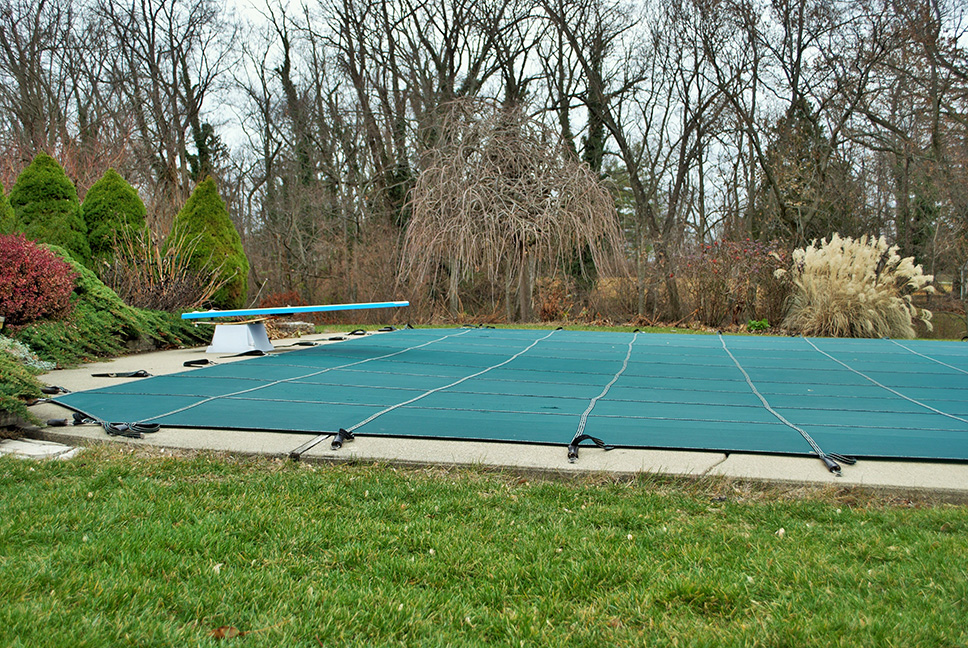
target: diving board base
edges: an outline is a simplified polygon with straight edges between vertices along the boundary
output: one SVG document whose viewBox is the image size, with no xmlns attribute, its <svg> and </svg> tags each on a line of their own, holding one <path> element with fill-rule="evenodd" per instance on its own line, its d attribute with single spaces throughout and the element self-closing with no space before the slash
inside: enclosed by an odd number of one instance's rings
<svg viewBox="0 0 968 648">
<path fill-rule="evenodd" d="M 269 339 L 263 321 L 242 323 L 221 323 L 216 325 L 211 345 L 206 349 L 206 353 L 243 353 L 255 350 L 266 352 L 272 351 L 274 348 Z"/>
</svg>

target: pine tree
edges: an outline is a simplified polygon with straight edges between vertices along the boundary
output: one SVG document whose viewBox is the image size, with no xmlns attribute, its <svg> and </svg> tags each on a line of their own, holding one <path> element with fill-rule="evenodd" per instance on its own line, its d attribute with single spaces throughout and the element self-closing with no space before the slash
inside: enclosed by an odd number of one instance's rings
<svg viewBox="0 0 968 648">
<path fill-rule="evenodd" d="M 224 202 L 219 195 L 214 179 L 207 176 L 195 189 L 184 206 L 175 218 L 171 236 L 173 241 L 199 241 L 192 254 L 191 267 L 200 271 L 221 267 L 220 276 L 226 283 L 213 295 L 213 305 L 220 308 L 238 308 L 245 304 L 249 264 L 242 246 L 241 239 L 231 220 Z"/>
<path fill-rule="evenodd" d="M 136 191 L 114 168 L 110 168 L 88 191 L 82 206 L 83 217 L 89 229 L 88 238 L 92 256 L 96 260 L 108 261 L 113 257 L 115 242 L 118 237 L 137 235 L 146 231 L 146 207 Z"/>
<path fill-rule="evenodd" d="M 812 240 L 822 238 L 836 231 L 844 235 L 860 235 L 863 228 L 863 208 L 858 186 L 847 163 L 833 150 L 815 112 L 806 100 L 802 98 L 790 106 L 772 131 L 772 140 L 765 151 L 766 159 L 775 186 L 771 187 L 765 177 L 754 198 L 755 202 L 751 232 L 753 236 L 764 240 L 781 239 L 804 245 Z"/>
<path fill-rule="evenodd" d="M 0 183 L 0 235 L 13 233 L 16 229 L 16 216 L 5 192 L 2 183 Z"/>
<path fill-rule="evenodd" d="M 75 187 L 56 160 L 41 151 L 19 176 L 10 193 L 9 200 L 14 211 L 17 223 L 29 239 L 65 247 L 79 262 L 90 264 L 90 249 L 87 238 L 87 230 Z"/>
</svg>

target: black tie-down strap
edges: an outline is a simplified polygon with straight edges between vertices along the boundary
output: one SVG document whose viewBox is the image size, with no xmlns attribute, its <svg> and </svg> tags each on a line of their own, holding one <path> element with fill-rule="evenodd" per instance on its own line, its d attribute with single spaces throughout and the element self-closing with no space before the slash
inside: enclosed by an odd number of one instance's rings
<svg viewBox="0 0 968 648">
<path fill-rule="evenodd" d="M 857 463 L 857 459 L 839 454 L 835 453 L 822 453 L 819 457 L 831 473 L 839 476 L 841 472 L 841 468 L 838 462 L 847 465 L 853 465 Z"/>
<path fill-rule="evenodd" d="M 251 349 L 237 354 L 224 356 L 220 356 L 220 358 L 251 357 L 249 356 L 259 357 L 269 355 L 265 351 L 258 349 Z"/>
<path fill-rule="evenodd" d="M 183 366 L 190 368 L 199 367 L 218 364 L 213 361 L 208 359 L 202 358 L 203 359 L 190 360 L 183 362 Z"/>
<path fill-rule="evenodd" d="M 357 329 L 344 334 L 350 336 L 365 336 L 367 333 L 367 331 L 363 329 Z M 329 341 L 342 341 L 348 339 L 344 336 L 339 335 L 328 338 Z"/>
<path fill-rule="evenodd" d="M 136 422 L 132 423 L 116 422 L 102 422 L 101 425 L 110 436 L 122 436 L 130 438 L 143 438 L 145 434 L 157 432 L 160 428 L 160 425 L 155 423 L 142 423 Z"/>
<path fill-rule="evenodd" d="M 609 451 L 615 448 L 613 446 L 605 444 L 601 439 L 585 434 L 577 435 L 568 446 L 568 459 L 570 463 L 574 463 L 578 457 L 579 444 L 583 441 L 590 440 L 598 447 L 605 451 Z"/>
<path fill-rule="evenodd" d="M 132 423 L 120 422 L 111 422 L 101 421 L 77 412 L 73 414 L 73 425 L 97 424 L 102 426 L 107 433 L 112 436 L 121 436 L 129 438 L 143 438 L 144 434 L 148 434 L 156 432 L 161 428 L 160 424 L 136 422 Z M 66 419 L 55 419 L 46 421 L 49 426 L 66 426 L 71 423 Z"/>
<path fill-rule="evenodd" d="M 351 441 L 355 439 L 355 435 L 353 433 L 341 428 L 336 434 L 331 444 L 331 450 L 337 450 L 341 448 L 344 441 Z"/>
<path fill-rule="evenodd" d="M 91 373 L 91 377 L 125 378 L 133 377 L 138 378 L 151 377 L 150 373 L 144 370 L 136 370 L 138 371 L 124 372 L 96 373 Z"/>
</svg>

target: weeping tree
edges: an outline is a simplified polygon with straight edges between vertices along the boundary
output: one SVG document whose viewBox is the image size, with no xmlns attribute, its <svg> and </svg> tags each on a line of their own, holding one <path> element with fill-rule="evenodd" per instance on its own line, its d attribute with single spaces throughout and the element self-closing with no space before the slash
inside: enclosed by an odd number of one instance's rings
<svg viewBox="0 0 968 648">
<path fill-rule="evenodd" d="M 427 153 L 411 194 L 412 213 L 405 239 L 405 265 L 421 279 L 442 268 L 449 276 L 448 295 L 452 314 L 460 309 L 459 287 L 461 279 L 475 272 L 485 272 L 492 285 L 504 278 L 508 297 L 508 313 L 526 321 L 532 319 L 532 299 L 536 273 L 546 267 L 558 268 L 573 262 L 576 254 L 589 254 L 598 270 L 614 270 L 619 264 L 617 253 L 621 248 L 621 236 L 614 202 L 593 171 L 573 158 L 559 137 L 516 107 L 501 106 L 478 100 L 460 100 L 449 105 L 437 146 Z M 516 292 L 517 308 L 512 310 L 512 295 Z"/>
</svg>

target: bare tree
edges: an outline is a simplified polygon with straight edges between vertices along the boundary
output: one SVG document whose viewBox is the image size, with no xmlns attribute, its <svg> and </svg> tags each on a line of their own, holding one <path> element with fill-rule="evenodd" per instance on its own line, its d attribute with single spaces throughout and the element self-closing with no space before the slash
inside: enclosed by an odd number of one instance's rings
<svg viewBox="0 0 968 648">
<path fill-rule="evenodd" d="M 216 88 L 224 71 L 235 55 L 233 44 L 234 26 L 229 22 L 225 5 L 218 0 L 137 0 L 129 4 L 116 0 L 98 0 L 97 13 L 109 29 L 116 58 L 111 70 L 111 83 L 124 90 L 124 105 L 133 120 L 136 152 L 141 162 L 141 182 L 150 188 L 149 214 L 157 231 L 168 232 L 173 216 L 192 190 L 192 154 L 202 157 L 200 149 L 211 144 L 211 131 L 206 132 L 202 114 L 206 99 Z"/>
<path fill-rule="evenodd" d="M 875 3 L 839 3 L 774 0 L 761 5 L 741 0 L 717 6 L 720 16 L 717 29 L 702 33 L 713 79 L 730 101 L 730 108 L 746 144 L 737 149 L 746 157 L 744 224 L 736 229 L 757 237 L 781 236 L 797 246 L 836 229 L 864 226 L 862 201 L 851 185 L 856 161 L 848 156 L 850 132 L 868 94 L 874 72 L 892 50 L 893 42 L 886 35 L 891 15 Z"/>
<path fill-rule="evenodd" d="M 884 232 L 892 236 L 905 254 L 914 255 L 936 272 L 961 264 L 953 244 L 968 224 L 964 187 L 966 179 L 962 162 L 965 138 L 968 133 L 968 63 L 965 49 L 960 46 L 968 28 L 955 4 L 931 0 L 891 2 L 892 14 L 891 30 L 884 35 L 893 45 L 890 53 L 873 72 L 871 87 L 859 109 L 863 117 L 852 124 L 851 134 L 872 159 L 872 195 L 879 196 Z"/>
<path fill-rule="evenodd" d="M 69 136 L 70 122 L 68 108 L 73 102 L 76 86 L 72 75 L 77 48 L 70 26 L 75 18 L 75 9 L 71 0 L 42 0 L 35 2 L 24 0 L 5 0 L 0 7 L 0 72 L 4 81 L 0 86 L 0 99 L 4 108 L 6 126 L 16 138 L 38 150 L 55 150 L 58 144 Z"/>
<path fill-rule="evenodd" d="M 544 0 L 546 14 L 564 36 L 584 75 L 588 89 L 583 97 L 591 126 L 602 124 L 626 170 L 629 187 L 633 197 L 635 217 L 634 229 L 640 313 L 645 312 L 648 289 L 645 270 L 651 254 L 659 268 L 666 294 L 668 315 L 678 320 L 682 310 L 676 275 L 678 252 L 688 220 L 694 171 L 703 151 L 711 142 L 711 127 L 718 119 L 725 101 L 720 90 L 703 86 L 704 53 L 701 48 L 683 48 L 683 29 L 691 29 L 685 5 L 676 2 L 667 6 L 647 5 L 649 29 L 624 43 L 625 49 L 619 47 L 621 35 L 632 28 L 621 5 L 603 5 L 600 0 L 578 3 Z M 608 41 L 613 65 L 605 66 L 600 44 Z M 591 130 L 587 142 L 602 136 Z M 595 159 L 594 149 L 587 149 L 586 156 Z M 602 26 L 606 17 L 611 28 L 603 31 Z"/>
<path fill-rule="evenodd" d="M 614 202 L 589 168 L 575 161 L 551 131 L 525 116 L 519 108 L 502 108 L 490 103 L 463 101 L 453 102 L 442 130 L 442 142 L 429 155 L 414 188 L 412 200 L 413 215 L 407 230 L 405 256 L 410 270 L 422 275 L 442 266 L 449 270 L 451 311 L 456 314 L 459 309 L 459 281 L 464 274 L 483 271 L 494 284 L 503 278 L 516 284 L 518 318 L 527 321 L 533 317 L 532 298 L 535 273 L 545 264 L 554 265 L 587 244 L 597 264 L 604 264 L 622 248 Z"/>
<path fill-rule="evenodd" d="M 81 196 L 108 166 L 122 167 L 126 159 L 130 130 L 118 108 L 116 89 L 103 82 L 104 62 L 109 56 L 103 31 L 97 22 L 90 20 L 81 3 L 70 0 L 43 0 L 36 2 L 5 0 L 0 7 L 0 147 L 3 151 L 0 178 L 8 186 L 38 151 L 46 151 L 57 158 L 75 183 Z"/>
</svg>

